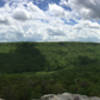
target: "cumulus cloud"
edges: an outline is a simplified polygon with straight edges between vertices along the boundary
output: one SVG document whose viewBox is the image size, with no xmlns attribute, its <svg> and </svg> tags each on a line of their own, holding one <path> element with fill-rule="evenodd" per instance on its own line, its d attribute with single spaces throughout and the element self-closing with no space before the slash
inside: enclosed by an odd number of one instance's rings
<svg viewBox="0 0 100 100">
<path fill-rule="evenodd" d="M 20 10 L 16 10 L 13 15 L 13 19 L 14 18 L 17 20 L 23 21 L 28 20 L 29 17 L 28 16 L 27 12 L 23 10 L 24 11 Z"/>
<path fill-rule="evenodd" d="M 99 11 L 100 7 L 100 1 L 98 0 L 69 0 L 67 4 L 68 6 L 69 4 L 71 8 L 75 11 L 77 12 L 75 13 L 78 13 L 82 16 L 80 17 L 88 18 L 89 20 L 89 18 L 93 19 L 93 18 L 97 20 L 98 19 L 100 19 L 100 15 Z"/>
<path fill-rule="evenodd" d="M 58 16 L 63 17 L 65 14 L 65 12 L 63 8 L 55 4 L 50 4 L 49 7 L 49 13 L 55 16 L 60 17 Z"/>
<path fill-rule="evenodd" d="M 8 25 L 9 23 L 8 19 L 4 17 L 0 16 L 0 24 L 3 24 Z"/>
<path fill-rule="evenodd" d="M 99 16 L 93 11 L 97 11 L 95 7 L 95 5 L 99 5 L 98 1 L 94 2 L 94 0 L 90 1 L 90 0 L 68 0 L 61 0 L 60 4 L 58 5 L 53 3 L 49 4 L 49 5 L 48 9 L 44 11 L 44 10 L 41 9 L 36 5 L 31 2 L 29 2 L 26 0 L 19 0 L 18 2 L 11 5 L 10 6 L 8 1 L 1 9 L 0 7 L 0 13 L 3 15 L 0 15 L 0 42 L 3 41 L 91 41 L 100 42 L 100 34 L 99 32 L 100 28 L 100 24 L 96 22 L 91 21 L 89 18 L 97 19 L 98 18 L 99 20 Z M 65 5 L 70 7 L 74 10 L 70 11 L 69 11 L 63 8 L 62 5 Z M 80 20 L 80 17 L 84 17 L 82 18 Z M 95 16 L 92 15 L 96 14 L 95 15 Z M 84 16 L 81 15 L 83 14 Z M 92 4 L 92 8 L 91 6 Z"/>
</svg>

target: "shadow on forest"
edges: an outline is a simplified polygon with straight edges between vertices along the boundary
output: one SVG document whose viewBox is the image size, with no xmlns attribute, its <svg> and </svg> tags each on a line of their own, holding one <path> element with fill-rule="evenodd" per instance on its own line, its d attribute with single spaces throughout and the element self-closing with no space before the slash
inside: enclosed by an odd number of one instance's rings
<svg viewBox="0 0 100 100">
<path fill-rule="evenodd" d="M 40 53 L 40 51 L 36 48 L 34 43 L 21 43 L 17 44 L 17 49 L 15 51 L 11 51 L 11 52 L 7 54 L 3 53 L 0 54 L 0 72 L 16 73 L 27 72 L 33 72 L 40 71 L 44 70 L 44 67 L 47 66 L 47 61 L 46 61 L 44 56 Z"/>
</svg>

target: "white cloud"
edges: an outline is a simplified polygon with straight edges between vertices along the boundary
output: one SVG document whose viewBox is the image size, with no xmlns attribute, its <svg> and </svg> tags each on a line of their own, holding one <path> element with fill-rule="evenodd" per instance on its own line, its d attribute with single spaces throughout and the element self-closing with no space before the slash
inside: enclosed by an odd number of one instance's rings
<svg viewBox="0 0 100 100">
<path fill-rule="evenodd" d="M 69 4 L 74 10 L 71 12 L 68 11 L 64 9 L 60 6 L 55 4 L 49 4 L 49 9 L 46 11 L 41 10 L 41 9 L 32 3 L 31 2 L 27 3 L 24 0 L 24 4 L 27 4 L 27 7 L 24 6 L 23 3 L 18 3 L 16 7 L 14 5 L 10 7 L 7 3 L 4 7 L 0 8 L 0 13 L 2 13 L 2 15 L 0 17 L 0 41 L 91 41 L 100 42 L 100 36 L 99 29 L 100 31 L 100 26 L 99 24 L 95 22 L 91 22 L 90 20 L 86 19 L 84 19 L 78 20 L 77 17 L 80 17 L 80 12 L 77 12 L 77 10 L 84 12 L 84 16 L 85 16 L 92 11 L 86 8 L 88 7 L 84 7 L 84 4 L 80 9 L 74 5 L 80 0 L 77 0 L 77 2 L 74 2 L 74 0 L 70 0 Z M 70 21 L 68 20 L 73 19 L 78 22 L 78 24 L 72 25 L 67 24 L 63 21 Z M 64 4 L 68 5 L 68 3 L 63 0 L 62 0 Z M 79 7 L 80 7 L 81 3 L 79 3 Z M 95 3 L 93 2 L 92 2 L 93 4 Z M 88 15 L 89 17 L 91 16 L 89 15 Z M 63 19 L 65 20 L 62 20 Z"/>
<path fill-rule="evenodd" d="M 8 19 L 5 17 L 0 16 L 0 24 L 3 24 L 8 25 L 9 23 Z"/>
<path fill-rule="evenodd" d="M 61 16 L 59 17 L 61 17 L 65 16 L 65 12 L 63 8 L 55 4 L 49 4 L 49 13 L 57 17 Z"/>
<path fill-rule="evenodd" d="M 97 19 L 96 20 L 100 19 L 100 15 L 99 11 L 100 7 L 100 0 L 69 0 L 68 2 L 68 6 L 69 4 L 70 6 L 75 12 L 80 14 L 81 17 L 91 19 L 89 18 L 93 19 Z"/>
<path fill-rule="evenodd" d="M 18 10 L 14 11 L 13 18 L 17 19 L 15 20 L 25 21 L 29 19 L 28 12 L 27 12 L 24 10 L 16 9 Z"/>
</svg>

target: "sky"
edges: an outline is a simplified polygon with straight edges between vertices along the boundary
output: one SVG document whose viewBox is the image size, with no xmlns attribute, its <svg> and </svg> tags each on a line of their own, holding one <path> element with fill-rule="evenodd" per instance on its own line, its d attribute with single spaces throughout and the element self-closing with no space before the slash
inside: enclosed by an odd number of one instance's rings
<svg viewBox="0 0 100 100">
<path fill-rule="evenodd" d="M 51 41 L 55 42 L 62 41 L 72 41 L 91 42 L 100 42 L 100 0 L 0 0 L 0 42 L 7 42 L 26 41 L 45 42 Z"/>
</svg>

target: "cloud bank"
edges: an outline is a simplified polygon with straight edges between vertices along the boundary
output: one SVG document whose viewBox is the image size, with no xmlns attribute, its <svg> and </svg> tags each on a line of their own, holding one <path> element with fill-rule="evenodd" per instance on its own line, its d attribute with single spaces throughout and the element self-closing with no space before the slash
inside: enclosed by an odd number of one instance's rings
<svg viewBox="0 0 100 100">
<path fill-rule="evenodd" d="M 49 1 L 50 0 L 37 0 L 38 1 L 34 3 L 34 0 L 16 0 L 18 1 L 12 0 L 7 0 L 9 1 L 4 0 L 5 4 L 2 4 L 1 8 L 0 6 L 0 42 L 22 41 L 67 41 L 85 41 L 100 42 L 100 31 L 99 33 L 100 28 L 99 19 L 100 19 L 100 15 L 99 11 L 100 7 L 100 1 L 98 0 L 59 0 L 59 2 L 53 2 L 53 0 Z M 48 1 L 48 4 L 45 10 L 43 6 L 42 3 L 40 7 L 40 3 L 43 2 L 47 4 L 47 1 Z"/>
</svg>

